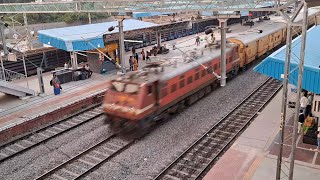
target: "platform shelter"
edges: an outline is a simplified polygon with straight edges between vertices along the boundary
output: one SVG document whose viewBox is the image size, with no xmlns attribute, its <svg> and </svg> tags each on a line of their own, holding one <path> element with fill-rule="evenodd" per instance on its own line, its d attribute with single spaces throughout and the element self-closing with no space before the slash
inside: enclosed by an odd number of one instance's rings
<svg viewBox="0 0 320 180">
<path fill-rule="evenodd" d="M 310 91 L 316 94 L 320 94 L 320 50 L 319 52 L 320 43 L 319 39 L 320 35 L 320 26 L 314 26 L 307 31 L 306 47 L 305 52 L 304 72 L 303 77 L 302 84 L 302 88 L 308 91 Z M 284 72 L 284 67 L 286 56 L 286 45 L 272 54 L 255 67 L 254 70 L 258 72 L 277 79 L 282 80 L 282 76 Z M 292 45 L 292 49 L 290 63 L 290 72 L 289 83 L 296 86 L 298 81 L 298 76 L 299 68 L 298 68 L 300 61 L 301 36 L 299 36 L 293 40 Z"/>
<path fill-rule="evenodd" d="M 314 26 L 307 31 L 306 45 L 305 52 L 304 71 L 302 81 L 302 88 L 306 90 L 315 94 L 313 98 L 312 106 L 312 114 L 317 117 L 320 117 L 320 55 L 319 46 L 320 48 L 320 43 L 319 39 L 320 35 L 320 26 Z M 286 45 L 272 54 L 253 69 L 258 72 L 277 79 L 282 80 L 283 78 L 285 61 L 286 57 Z M 293 108 L 296 101 L 296 88 L 298 80 L 300 57 L 301 35 L 293 40 L 292 45 L 290 62 L 290 66 L 288 82 L 289 83 L 288 94 L 289 94 L 288 99 L 289 108 Z"/>
<path fill-rule="evenodd" d="M 71 56 L 71 61 L 72 67 L 77 68 L 77 52 L 93 50 L 97 49 L 102 48 L 102 50 L 106 50 L 103 38 L 103 35 L 108 34 L 114 34 L 118 33 L 118 28 L 116 28 L 111 32 L 107 31 L 109 27 L 114 26 L 114 27 L 118 25 L 118 21 L 107 22 L 101 23 L 84 25 L 68 27 L 51 29 L 43 30 L 38 31 L 38 38 L 39 42 L 70 52 Z M 123 22 L 124 32 L 135 30 L 143 29 L 152 27 L 157 26 L 157 24 L 131 19 L 125 19 Z M 113 48 L 114 51 L 114 45 Z"/>
</svg>

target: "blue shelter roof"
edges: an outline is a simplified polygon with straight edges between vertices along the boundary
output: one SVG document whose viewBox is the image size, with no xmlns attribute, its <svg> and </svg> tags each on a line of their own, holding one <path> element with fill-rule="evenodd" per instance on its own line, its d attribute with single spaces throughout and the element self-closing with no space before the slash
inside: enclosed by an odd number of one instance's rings
<svg viewBox="0 0 320 180">
<path fill-rule="evenodd" d="M 173 12 L 133 12 L 132 15 L 133 18 L 138 19 L 136 18 L 149 17 L 163 15 L 169 15 L 175 13 Z"/>
<path fill-rule="evenodd" d="M 118 28 L 116 28 L 111 32 L 107 31 L 109 27 L 118 25 L 118 21 L 111 21 L 113 22 L 108 22 L 93 24 L 76 26 L 43 30 L 38 31 L 38 41 L 44 44 L 47 44 L 54 47 L 68 51 L 93 50 L 92 44 L 95 48 L 104 47 L 103 34 L 109 34 L 118 32 Z M 128 19 L 123 22 L 124 27 L 124 31 L 128 31 L 158 26 L 157 24 L 136 20 L 132 19 Z"/>
<path fill-rule="evenodd" d="M 320 42 L 319 40 L 320 36 L 320 26 L 315 26 L 308 30 L 307 34 L 305 54 L 304 71 L 302 84 L 302 88 L 315 93 L 320 94 L 320 50 L 319 52 Z M 275 52 L 265 59 L 258 65 L 253 69 L 258 72 L 272 77 L 277 79 L 282 80 L 281 76 L 284 72 L 284 66 L 286 55 L 286 45 Z M 290 63 L 290 71 L 289 84 L 297 85 L 300 57 L 301 40 L 301 36 L 300 36 L 293 40 L 292 45 L 292 49 Z"/>
</svg>

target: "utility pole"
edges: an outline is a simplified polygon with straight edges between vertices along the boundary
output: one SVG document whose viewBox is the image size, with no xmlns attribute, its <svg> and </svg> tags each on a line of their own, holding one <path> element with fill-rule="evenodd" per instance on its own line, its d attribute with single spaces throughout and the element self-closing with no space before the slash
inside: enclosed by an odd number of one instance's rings
<svg viewBox="0 0 320 180">
<path fill-rule="evenodd" d="M 220 68 L 221 72 L 220 86 L 224 87 L 226 84 L 226 78 L 227 80 L 226 73 L 226 28 L 227 20 L 229 19 L 218 19 L 220 23 L 221 41 L 221 56 L 220 60 L 221 64 Z"/>
<path fill-rule="evenodd" d="M 291 22 L 289 22 L 287 26 L 287 37 L 286 41 L 287 46 L 286 51 L 286 58 L 284 70 L 283 85 L 283 93 L 281 111 L 280 128 L 279 135 L 280 133 L 279 140 L 279 144 L 280 146 L 279 153 L 277 161 L 277 165 L 276 178 L 278 180 L 282 179 L 281 178 L 282 157 L 283 149 L 284 133 L 284 129 L 286 116 L 287 104 L 288 88 L 289 68 L 290 64 L 292 40 L 292 33 Z"/>
<path fill-rule="evenodd" d="M 30 33 L 28 29 L 28 24 L 27 17 L 26 13 L 23 13 L 24 23 L 24 24 L 26 31 L 26 35 L 27 43 L 29 50 L 33 49 L 31 40 L 30 35 Z"/>
<path fill-rule="evenodd" d="M 120 52 L 119 57 L 120 62 L 121 60 L 122 73 L 126 74 L 125 59 L 125 55 L 124 38 L 123 25 L 124 17 L 122 20 L 118 20 L 119 34 L 119 54 Z"/>
<path fill-rule="evenodd" d="M 292 180 L 293 178 L 294 163 L 295 157 L 296 146 L 297 132 L 298 126 L 297 122 L 299 118 L 300 103 L 300 99 L 302 88 L 302 80 L 304 69 L 305 50 L 306 42 L 307 21 L 308 16 L 308 12 L 307 3 L 304 1 L 302 1 L 303 5 L 303 16 L 302 29 L 301 42 L 300 57 L 299 70 L 297 88 L 296 104 L 295 109 L 295 115 L 294 122 L 292 146 L 290 161 L 289 178 L 289 180 Z"/>
<path fill-rule="evenodd" d="M 281 180 L 282 164 L 283 149 L 284 135 L 284 129 L 286 121 L 287 111 L 288 86 L 288 81 L 290 73 L 290 65 L 292 45 L 292 24 L 301 10 L 303 6 L 306 8 L 308 7 L 304 4 L 300 4 L 298 8 L 294 13 L 292 17 L 287 20 L 287 40 L 286 45 L 287 43 L 286 52 L 286 58 L 283 77 L 283 93 L 281 111 L 280 129 L 279 132 L 280 136 L 279 137 L 279 146 L 280 144 L 279 152 L 277 160 L 276 179 L 277 180 Z M 294 162 L 294 155 L 296 140 L 297 126 L 295 125 L 294 130 L 293 131 L 294 135 L 293 140 L 291 157 Z M 297 122 L 297 118 L 299 114 L 300 100 L 300 94 L 299 92 L 297 96 L 296 103 L 296 112 L 294 122 L 296 124 Z M 302 39 L 302 44 L 305 44 L 305 38 L 304 40 L 306 33 L 306 21 L 304 21 L 308 18 L 304 16 L 302 31 L 303 34 Z M 293 179 L 293 161 L 290 165 L 289 175 L 289 179 Z M 303 61 L 304 55 L 304 46 L 306 45 L 302 45 L 301 48 L 301 61 Z M 301 92 L 301 83 L 300 85 L 297 89 L 298 93 L 299 91 Z M 301 63 L 300 66 L 301 68 Z M 298 85 L 299 86 L 299 82 Z"/>
</svg>

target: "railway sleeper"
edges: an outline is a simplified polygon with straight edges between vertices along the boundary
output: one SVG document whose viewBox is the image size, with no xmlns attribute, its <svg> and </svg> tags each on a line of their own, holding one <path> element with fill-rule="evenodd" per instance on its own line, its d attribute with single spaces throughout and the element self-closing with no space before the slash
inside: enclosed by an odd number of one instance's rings
<svg viewBox="0 0 320 180">
<path fill-rule="evenodd" d="M 176 165 L 176 168 L 173 170 L 175 171 L 179 173 L 179 174 L 183 176 L 183 179 L 185 179 L 189 178 L 198 171 L 200 170 L 191 167 L 181 166 Z"/>
<path fill-rule="evenodd" d="M 195 165 L 190 165 L 179 163 L 175 165 L 177 167 L 174 169 L 182 172 L 191 172 L 189 171 L 193 172 L 192 175 L 193 174 L 198 171 L 199 171 L 201 167 L 198 167 L 200 168 L 193 166 Z M 187 173 L 185 174 L 190 176 L 191 174 Z M 197 164 L 198 166 L 200 165 L 198 164 Z"/>
</svg>

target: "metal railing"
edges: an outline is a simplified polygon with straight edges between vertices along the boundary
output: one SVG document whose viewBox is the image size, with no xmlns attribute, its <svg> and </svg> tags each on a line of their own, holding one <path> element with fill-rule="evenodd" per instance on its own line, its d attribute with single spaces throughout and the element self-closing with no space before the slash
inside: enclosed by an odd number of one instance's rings
<svg viewBox="0 0 320 180">
<path fill-rule="evenodd" d="M 14 80 L 26 78 L 27 77 L 23 74 L 13 71 L 0 67 L 0 80 L 8 81 L 12 81 Z"/>
</svg>

